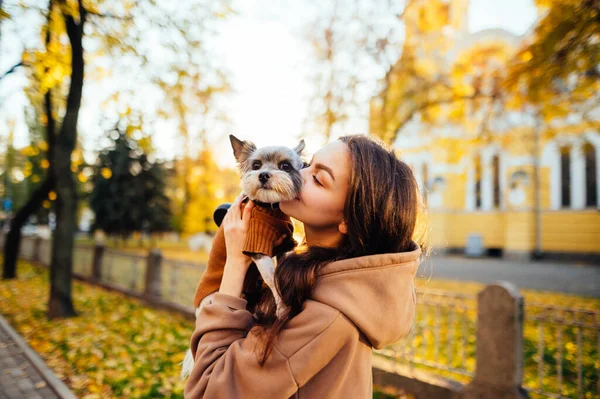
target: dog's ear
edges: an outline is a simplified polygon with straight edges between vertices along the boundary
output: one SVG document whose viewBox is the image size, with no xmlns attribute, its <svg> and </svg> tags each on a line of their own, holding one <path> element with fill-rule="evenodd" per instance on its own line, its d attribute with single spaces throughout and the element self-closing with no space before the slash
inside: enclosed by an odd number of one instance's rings
<svg viewBox="0 0 600 399">
<path fill-rule="evenodd" d="M 233 135 L 229 135 L 230 141 L 233 149 L 234 155 L 238 163 L 243 163 L 249 156 L 252 152 L 256 150 L 256 146 L 252 142 L 248 141 L 242 141 L 237 138 Z"/>
<path fill-rule="evenodd" d="M 302 138 L 299 143 L 293 150 L 300 156 L 305 147 L 305 142 Z"/>
</svg>

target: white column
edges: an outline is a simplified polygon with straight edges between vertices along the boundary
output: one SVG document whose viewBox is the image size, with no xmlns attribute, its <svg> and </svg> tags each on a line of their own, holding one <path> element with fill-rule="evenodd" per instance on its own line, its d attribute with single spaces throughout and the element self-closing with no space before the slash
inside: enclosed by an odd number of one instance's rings
<svg viewBox="0 0 600 399">
<path fill-rule="evenodd" d="M 493 207 L 493 173 L 492 162 L 493 154 L 487 151 L 482 154 L 481 158 L 482 166 L 481 164 L 482 172 L 481 190 L 482 196 L 482 209 L 489 212 Z"/>
<path fill-rule="evenodd" d="M 504 210 L 506 207 L 507 180 L 506 170 L 506 166 L 505 153 L 500 151 L 499 156 L 499 171 L 500 177 L 499 175 L 500 193 L 500 209 Z"/>
<path fill-rule="evenodd" d="M 585 208 L 585 159 L 583 155 L 582 147 L 580 142 L 572 144 L 570 156 L 570 161 L 571 205 L 571 209 L 581 209 Z"/>
</svg>

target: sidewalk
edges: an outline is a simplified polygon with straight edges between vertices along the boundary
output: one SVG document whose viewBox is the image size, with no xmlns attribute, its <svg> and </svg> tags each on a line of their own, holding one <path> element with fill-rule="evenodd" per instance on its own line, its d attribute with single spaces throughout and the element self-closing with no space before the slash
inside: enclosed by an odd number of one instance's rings
<svg viewBox="0 0 600 399">
<path fill-rule="evenodd" d="M 53 398 L 75 399 L 76 397 L 61 380 L 56 377 L 35 351 L 34 352 L 0 314 L 0 399 L 39 399 Z"/>
<path fill-rule="evenodd" d="M 565 293 L 598 298 L 600 297 L 600 265 L 587 265 L 554 261 L 514 261 L 492 258 L 468 258 L 456 255 L 445 256 L 441 255 L 433 255 L 422 262 L 418 273 L 420 277 L 428 278 L 477 282 L 487 284 L 502 280 L 511 282 L 520 288 L 524 288 Z"/>
</svg>

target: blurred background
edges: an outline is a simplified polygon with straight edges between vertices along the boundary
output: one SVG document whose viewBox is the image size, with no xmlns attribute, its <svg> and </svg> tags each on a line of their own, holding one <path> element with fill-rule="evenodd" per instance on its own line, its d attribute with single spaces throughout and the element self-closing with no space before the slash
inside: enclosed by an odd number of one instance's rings
<svg viewBox="0 0 600 399">
<path fill-rule="evenodd" d="M 225 1 L 191 2 L 175 6 L 165 2 L 82 2 L 86 22 L 79 36 L 83 65 L 72 67 L 72 48 L 63 15 L 70 12 L 75 20 L 81 18 L 77 2 L 2 2 L 0 79 L 1 223 L 6 223 L 41 187 L 54 162 L 49 150 L 50 129 L 57 137 L 76 126 L 69 140 L 71 164 L 56 165 L 57 176 L 63 172 L 72 176 L 77 197 L 76 230 L 85 232 L 97 230 L 128 237 L 135 233 L 172 232 L 179 238 L 215 230 L 210 217 L 215 205 L 231 199 L 237 187 L 228 133 L 263 145 L 275 142 L 292 146 L 300 137 L 308 141 L 308 154 L 341 134 L 370 133 L 392 145 L 414 170 L 430 211 L 432 246 L 441 250 L 462 251 L 470 240 L 473 249 L 497 255 L 540 255 L 551 252 L 598 256 L 600 252 L 598 98 L 597 2 L 593 1 L 547 1 L 438 0 L 432 1 L 389 1 L 285 2 L 275 6 L 265 2 L 238 3 Z M 39 195 L 27 222 L 51 227 L 55 221 L 57 191 L 49 184 Z M 146 194 L 125 180 L 155 184 Z M 73 91 L 73 74 L 84 76 Z"/>
<path fill-rule="evenodd" d="M 211 214 L 220 203 L 233 201 L 240 188 L 228 134 L 263 145 L 295 145 L 302 137 L 307 143 L 307 155 L 343 134 L 371 134 L 393 147 L 414 171 L 428 212 L 428 221 L 419 230 L 428 234 L 432 252 L 419 271 L 423 290 L 444 290 L 455 294 L 440 294 L 443 302 L 457 293 L 473 294 L 496 280 L 507 280 L 524 289 L 545 291 L 547 296 L 527 293 L 546 306 L 562 303 L 587 312 L 573 323 L 589 323 L 589 348 L 571 336 L 590 363 L 572 367 L 571 388 L 538 377 L 543 351 L 525 358 L 536 364 L 529 388 L 554 395 L 587 394 L 586 377 L 597 396 L 598 333 L 600 325 L 600 245 L 600 2 L 596 0 L 392 0 L 273 1 L 199 0 L 175 2 L 164 0 L 0 0 L 0 227 L 4 280 L 17 279 L 17 258 L 40 261 L 54 272 L 37 286 L 50 319 L 90 313 L 73 291 L 72 276 L 94 278 L 149 294 L 142 270 L 151 249 L 161 250 L 164 277 L 162 297 L 188 307 L 216 230 Z M 172 395 L 181 389 L 181 383 L 163 381 L 163 391 L 96 379 L 98 392 L 90 388 L 83 372 L 66 367 L 60 375 L 78 394 L 117 396 Z M 6 307 L 0 311 L 19 327 L 42 317 L 34 312 L 20 322 L 11 307 L 19 303 L 17 291 L 5 284 Z M 474 363 L 466 363 L 457 378 L 470 374 Z M 27 265 L 25 276 L 44 274 Z M 182 321 L 182 338 L 191 332 Z M 564 373 L 554 360 L 553 374 Z M 545 341 L 531 339 L 532 348 Z M 548 356 L 558 356 L 558 346 Z"/>
</svg>

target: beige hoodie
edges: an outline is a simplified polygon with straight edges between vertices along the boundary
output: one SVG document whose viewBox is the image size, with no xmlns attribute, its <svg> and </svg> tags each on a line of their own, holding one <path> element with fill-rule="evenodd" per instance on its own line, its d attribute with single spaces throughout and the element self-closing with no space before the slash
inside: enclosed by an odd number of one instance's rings
<svg viewBox="0 0 600 399">
<path fill-rule="evenodd" d="M 402 253 L 374 255 L 332 262 L 322 267 L 317 274 L 317 283 L 311 299 L 306 301 L 302 311 L 285 325 L 278 337 L 273 350 L 263 367 L 258 364 L 257 355 L 254 350 L 258 339 L 251 329 L 253 317 L 246 309 L 246 300 L 217 292 L 211 302 L 203 307 L 196 320 L 196 328 L 191 340 L 191 349 L 196 363 L 185 387 L 185 398 L 372 398 L 372 380 L 371 357 L 372 348 L 382 348 L 401 339 L 411 328 L 415 311 L 414 280 L 421 252 L 416 245 L 414 251 Z"/>
</svg>

